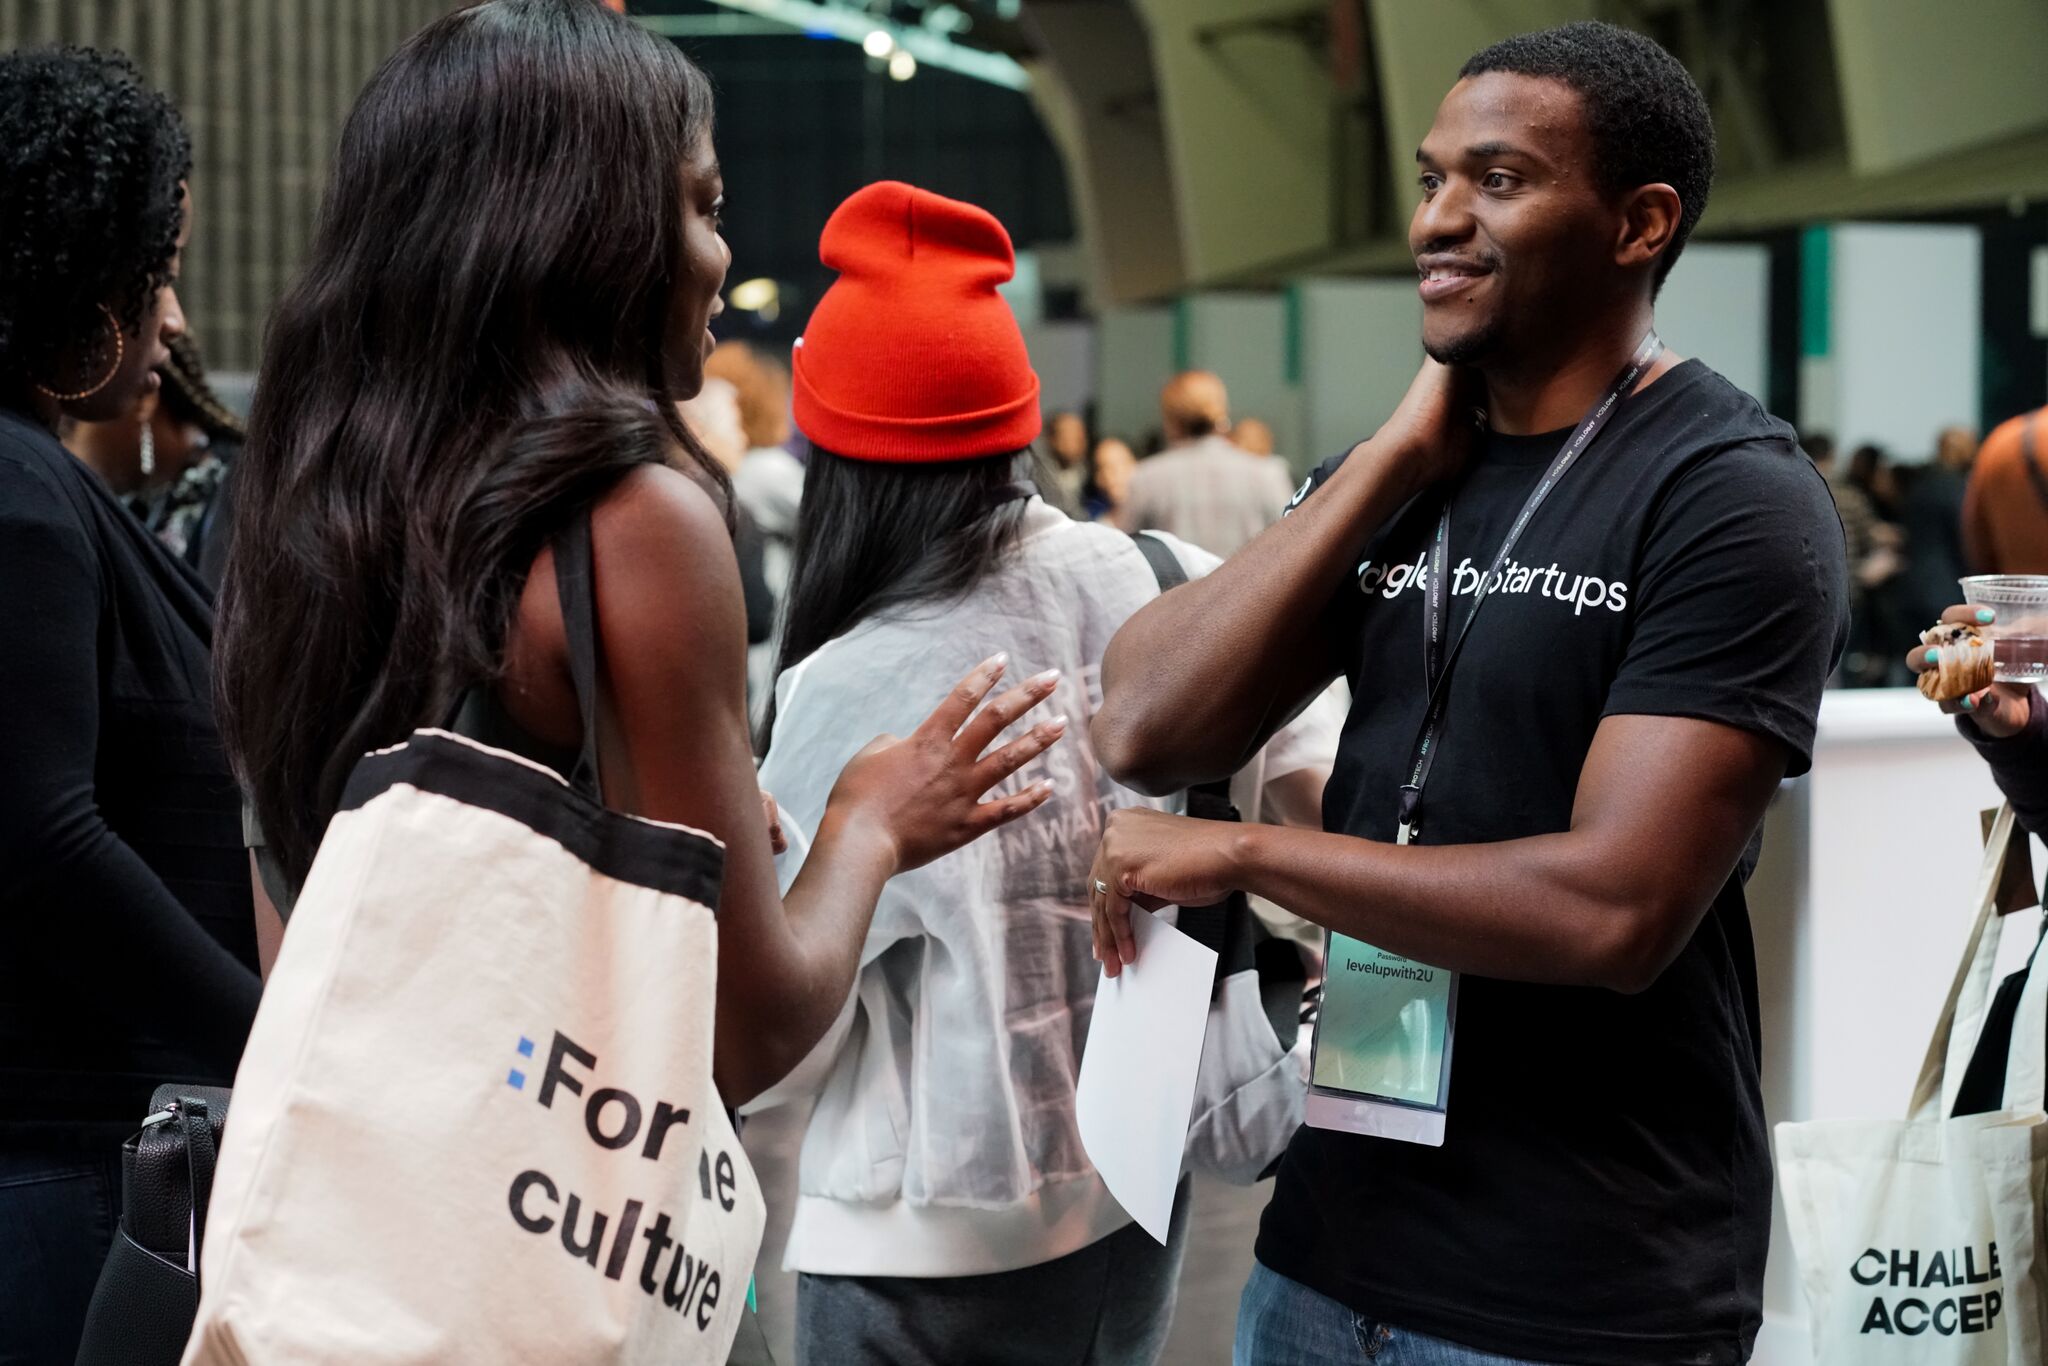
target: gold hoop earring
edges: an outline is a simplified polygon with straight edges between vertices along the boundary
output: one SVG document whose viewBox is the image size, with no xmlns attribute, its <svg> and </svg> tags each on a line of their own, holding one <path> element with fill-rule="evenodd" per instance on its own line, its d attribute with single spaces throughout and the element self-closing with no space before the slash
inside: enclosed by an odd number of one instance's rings
<svg viewBox="0 0 2048 1366">
<path fill-rule="evenodd" d="M 116 345 L 116 353 L 112 365 L 102 379 L 88 388 L 72 393 L 59 393 L 38 382 L 31 381 L 32 387 L 49 398 L 58 402 L 72 402 L 92 396 L 107 386 L 119 371 L 124 357 L 125 346 L 118 320 L 106 304 L 98 304 L 99 309 L 106 317 L 112 329 Z"/>
</svg>

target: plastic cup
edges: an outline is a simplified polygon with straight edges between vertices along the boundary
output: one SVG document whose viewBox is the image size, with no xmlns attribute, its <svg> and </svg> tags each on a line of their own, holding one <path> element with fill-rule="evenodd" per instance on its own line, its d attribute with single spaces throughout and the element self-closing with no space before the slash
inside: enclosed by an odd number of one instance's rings
<svg viewBox="0 0 2048 1366">
<path fill-rule="evenodd" d="M 2048 680 L 2048 575 L 1987 575 L 1964 578 L 1960 582 L 1967 602 L 1972 606 L 1993 608 L 1997 614 L 1996 624 L 1986 629 L 1993 642 L 1996 679 L 2001 682 L 2038 684 Z"/>
</svg>

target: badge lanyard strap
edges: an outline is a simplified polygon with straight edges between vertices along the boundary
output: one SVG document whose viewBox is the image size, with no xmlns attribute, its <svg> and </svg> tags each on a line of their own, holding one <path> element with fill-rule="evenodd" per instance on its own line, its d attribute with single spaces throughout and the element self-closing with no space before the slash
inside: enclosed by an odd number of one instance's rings
<svg viewBox="0 0 2048 1366">
<path fill-rule="evenodd" d="M 1530 493 L 1477 586 L 1471 610 L 1446 651 L 1450 617 L 1448 567 L 1451 498 L 1447 495 L 1430 550 L 1424 653 L 1429 692 L 1424 718 L 1415 743 L 1409 779 L 1400 792 L 1398 844 L 1410 844 L 1420 828 L 1422 792 L 1433 764 L 1445 716 L 1450 675 L 1479 611 L 1524 529 L 1547 496 L 1599 434 L 1623 398 L 1630 393 L 1664 348 L 1654 329 L 1646 335 L 1622 371 L 1586 415 Z"/>
</svg>

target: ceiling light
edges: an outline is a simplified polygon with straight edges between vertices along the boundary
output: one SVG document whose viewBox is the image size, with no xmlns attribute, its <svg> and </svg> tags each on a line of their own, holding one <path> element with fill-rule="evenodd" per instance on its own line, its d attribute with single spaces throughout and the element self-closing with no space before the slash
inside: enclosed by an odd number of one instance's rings
<svg viewBox="0 0 2048 1366">
<path fill-rule="evenodd" d="M 878 60 L 889 57 L 896 49 L 896 42 L 890 33 L 881 29 L 875 29 L 868 33 L 862 44 L 867 55 Z"/>
<path fill-rule="evenodd" d="M 728 295 L 728 301 L 731 307 L 739 311 L 750 312 L 762 312 L 779 305 L 779 284 L 772 278 L 758 277 L 746 280 L 732 287 Z"/>
<path fill-rule="evenodd" d="M 828 4 L 813 0 L 706 0 L 719 8 L 763 19 L 815 37 L 831 36 L 864 47 L 878 32 L 891 43 L 884 54 L 907 42 L 921 68 L 938 68 L 1015 91 L 1031 89 L 1031 75 L 1009 54 L 964 45 L 927 28 L 879 28 L 876 16 L 848 7 L 843 0 Z M 654 33 L 693 37 L 705 37 L 700 15 L 634 15 L 635 21 Z"/>
<path fill-rule="evenodd" d="M 915 57 L 908 50 L 898 50 L 889 59 L 888 68 L 890 76 L 895 80 L 900 82 L 909 80 L 916 74 L 918 65 Z"/>
</svg>

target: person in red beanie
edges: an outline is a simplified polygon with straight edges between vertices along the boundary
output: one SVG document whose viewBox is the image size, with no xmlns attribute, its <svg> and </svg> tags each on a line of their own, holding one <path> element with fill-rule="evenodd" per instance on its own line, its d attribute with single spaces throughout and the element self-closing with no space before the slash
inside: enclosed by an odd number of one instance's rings
<svg viewBox="0 0 2048 1366">
<path fill-rule="evenodd" d="M 1056 795 L 1028 826 L 979 842 L 887 883 L 863 951 L 861 975 L 830 1034 L 760 1106 L 816 1096 L 800 1159 L 800 1192 L 785 1264 L 798 1272 L 797 1361 L 835 1366 L 1018 1366 L 1049 1361 L 1153 1363 L 1166 1343 L 1186 1225 L 1185 1186 L 1164 1247 L 1131 1221 L 1093 1169 L 1077 1133 L 1074 1087 L 1100 972 L 1091 955 L 1086 872 L 1108 813 L 1131 804 L 1179 810 L 1181 798 L 1148 799 L 1109 780 L 1087 746 L 1085 724 L 1069 724 L 1066 740 L 1004 786 L 1049 779 Z M 1017 673 L 1054 686 L 1048 708 L 1083 722 L 1098 704 L 1097 668 L 1110 636 L 1160 589 L 1139 544 L 1114 528 L 1074 521 L 1036 495 L 1026 461 L 1039 427 L 1039 385 L 1011 310 L 996 290 L 1014 272 L 1011 240 L 984 210 L 893 182 L 854 194 L 824 227 L 820 256 L 839 273 L 794 352 L 794 417 L 814 446 L 799 516 L 782 656 L 761 778 L 782 803 L 785 880 L 804 867 L 837 764 L 861 748 L 864 729 L 909 719 L 913 698 L 964 660 L 1005 648 Z M 1242 777 L 1237 802 L 1253 819 L 1269 801 L 1313 825 L 1336 742 L 1334 707 L 1289 726 Z M 1207 573 L 1215 558 L 1161 536 L 1188 574 Z"/>
</svg>

